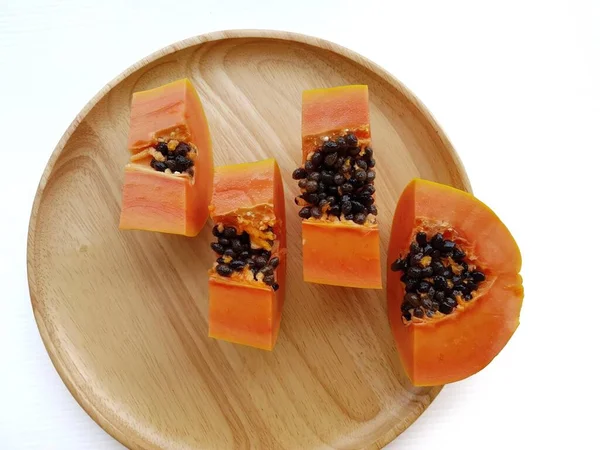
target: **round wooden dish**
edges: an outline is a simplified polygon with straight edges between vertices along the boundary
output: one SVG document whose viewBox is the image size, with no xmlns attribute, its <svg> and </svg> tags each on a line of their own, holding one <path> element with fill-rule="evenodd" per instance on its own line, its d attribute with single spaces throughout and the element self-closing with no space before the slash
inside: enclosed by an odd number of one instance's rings
<svg viewBox="0 0 600 450">
<path fill-rule="evenodd" d="M 354 83 L 369 84 L 373 141 L 378 166 L 377 191 L 384 264 L 393 211 L 400 192 L 412 177 L 419 176 L 470 190 L 468 179 L 450 143 L 423 105 L 396 79 L 361 56 L 324 40 L 283 32 L 231 31 L 195 37 L 164 49 L 139 62 L 106 86 L 78 115 L 57 146 L 42 177 L 32 210 L 28 246 L 28 275 L 34 314 L 51 359 L 70 391 L 92 418 L 123 444 L 134 449 L 336 449 L 381 448 L 402 433 L 425 409 L 442 388 L 415 388 L 408 382 L 396 352 L 386 313 L 385 290 L 359 290 L 306 284 L 302 280 L 300 222 L 293 200 L 297 187 L 290 174 L 300 161 L 300 126 L 301 90 Z M 207 270 L 215 257 L 209 249 L 210 223 L 197 238 L 118 230 L 123 168 L 127 160 L 126 141 L 131 93 L 188 76 L 199 91 L 211 127 L 216 165 L 276 157 L 282 169 L 287 198 L 289 256 L 287 297 L 279 341 L 271 353 L 207 338 Z"/>
</svg>

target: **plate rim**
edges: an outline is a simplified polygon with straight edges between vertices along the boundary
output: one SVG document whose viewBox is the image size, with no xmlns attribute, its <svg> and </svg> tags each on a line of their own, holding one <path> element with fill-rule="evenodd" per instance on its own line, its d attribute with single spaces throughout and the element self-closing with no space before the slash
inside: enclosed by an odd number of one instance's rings
<svg viewBox="0 0 600 450">
<path fill-rule="evenodd" d="M 308 45 L 332 52 L 347 58 L 375 73 L 402 93 L 418 110 L 430 124 L 453 160 L 459 177 L 463 183 L 465 190 L 472 193 L 472 186 L 461 159 L 442 127 L 424 104 L 407 86 L 381 66 L 351 49 L 326 39 L 302 33 L 272 29 L 250 29 L 240 28 L 219 30 L 192 36 L 175 42 L 159 49 L 138 60 L 108 82 L 91 98 L 77 114 L 58 141 L 47 162 L 38 184 L 30 212 L 27 241 L 26 262 L 28 288 L 34 317 L 42 342 L 54 368 L 72 396 L 91 419 L 95 422 L 107 433 L 127 448 L 143 448 L 132 437 L 124 433 L 101 413 L 71 378 L 71 374 L 65 370 L 58 351 L 48 331 L 44 316 L 36 305 L 36 280 L 31 262 L 33 260 L 38 220 L 38 213 L 48 180 L 69 139 L 77 128 L 101 99 L 122 81 L 141 68 L 161 58 L 197 45 L 232 39 L 264 39 L 285 40 Z M 429 405 L 417 414 L 412 422 L 406 425 L 402 422 L 377 438 L 368 448 L 381 449 L 398 437 L 416 421 L 437 397 L 444 385 L 431 387 Z"/>
</svg>

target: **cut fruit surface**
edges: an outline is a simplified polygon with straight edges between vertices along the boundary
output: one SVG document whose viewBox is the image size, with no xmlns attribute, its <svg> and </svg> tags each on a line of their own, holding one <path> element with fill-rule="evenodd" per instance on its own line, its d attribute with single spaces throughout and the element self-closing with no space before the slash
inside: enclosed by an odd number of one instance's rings
<svg viewBox="0 0 600 450">
<path fill-rule="evenodd" d="M 181 79 L 153 89 L 134 93 L 132 97 L 128 146 L 131 156 L 125 170 L 119 228 L 153 231 L 191 236 L 197 235 L 208 219 L 208 207 L 212 193 L 213 177 L 213 161 L 211 140 L 208 125 L 199 96 L 189 80 Z"/>
<path fill-rule="evenodd" d="M 382 288 L 379 243 L 379 230 L 376 217 L 378 212 L 375 203 L 375 160 L 371 142 L 368 93 L 368 87 L 364 85 L 352 85 L 304 91 L 302 98 L 302 165 L 293 172 L 292 177 L 297 181 L 301 194 L 296 197 L 296 204 L 301 207 L 298 214 L 302 220 L 303 264 L 304 280 L 308 282 L 360 288 Z"/>
<path fill-rule="evenodd" d="M 272 350 L 276 343 L 279 331 L 285 294 L 286 248 L 285 208 L 280 170 L 274 158 L 261 161 L 220 167 L 215 168 L 214 193 L 209 210 L 214 223 L 213 234 L 216 240 L 210 245 L 218 258 L 209 272 L 209 336 L 214 338 L 267 350 Z"/>
<path fill-rule="evenodd" d="M 519 319 L 524 293 L 520 273 L 521 255 L 513 236 L 492 210 L 472 195 L 449 186 L 416 178 L 408 184 L 399 199 L 393 221 L 387 261 L 387 286 L 388 312 L 398 351 L 406 371 L 413 384 L 418 386 L 439 385 L 462 380 L 485 368 L 508 342 L 519 325 Z"/>
</svg>

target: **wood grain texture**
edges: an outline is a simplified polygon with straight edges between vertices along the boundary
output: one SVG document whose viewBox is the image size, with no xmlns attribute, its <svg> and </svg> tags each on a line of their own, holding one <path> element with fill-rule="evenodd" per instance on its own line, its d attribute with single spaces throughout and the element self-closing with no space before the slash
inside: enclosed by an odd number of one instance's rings
<svg viewBox="0 0 600 450">
<path fill-rule="evenodd" d="M 300 98 L 303 89 L 358 83 L 369 84 L 373 140 L 378 167 L 377 187 L 383 265 L 395 203 L 406 183 L 415 175 L 471 190 L 462 166 L 446 137 L 420 102 L 398 81 L 363 57 L 329 42 L 296 34 L 262 31 L 226 31 L 189 39 L 164 49 L 137 63 L 108 85 L 84 108 L 60 140 L 42 177 L 32 211 L 28 245 L 28 275 L 33 308 L 40 332 L 54 365 L 74 397 L 105 430 L 132 449 L 336 449 L 381 448 L 407 428 L 435 398 L 441 388 L 415 388 L 408 382 L 396 353 L 385 307 L 385 290 L 362 290 L 305 284 L 302 280 L 300 229 L 293 198 L 298 189 L 290 174 L 300 161 Z M 209 249 L 210 225 L 196 238 L 117 230 L 124 165 L 127 160 L 126 141 L 131 93 L 186 76 L 191 79 L 201 96 L 213 136 L 215 163 L 220 165 L 276 157 L 282 169 L 286 193 L 289 258 L 287 295 L 280 337 L 274 352 L 267 352 L 208 339 L 207 335 L 207 270 L 214 258 Z"/>
</svg>

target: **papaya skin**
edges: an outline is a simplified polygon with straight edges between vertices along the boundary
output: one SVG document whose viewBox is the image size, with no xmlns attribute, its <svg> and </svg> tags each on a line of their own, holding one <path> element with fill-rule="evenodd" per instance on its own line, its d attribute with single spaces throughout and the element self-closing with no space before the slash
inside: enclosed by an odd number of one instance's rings
<svg viewBox="0 0 600 450">
<path fill-rule="evenodd" d="M 205 114 L 198 94 L 188 79 L 180 79 L 153 89 L 134 93 L 132 97 L 128 146 L 131 156 L 125 170 L 119 228 L 125 230 L 142 230 L 176 234 L 192 237 L 197 235 L 206 223 L 209 215 L 208 209 L 213 187 L 213 159 L 211 138 Z M 150 167 L 151 156 L 147 153 L 149 148 L 157 145 L 159 139 L 174 139 L 192 144 L 195 149 L 193 176 L 171 174 L 156 171 Z"/>
<path fill-rule="evenodd" d="M 377 223 L 367 223 L 359 225 L 351 221 L 341 220 L 336 220 L 310 218 L 302 220 L 303 280 L 312 283 L 358 288 L 382 289 L 379 229 Z M 302 91 L 302 164 L 306 163 L 314 150 L 323 144 L 322 138 L 326 137 L 333 140 L 338 136 L 351 132 L 358 138 L 359 147 L 369 146 L 371 141 L 368 85 L 348 85 L 342 86 Z"/>
<path fill-rule="evenodd" d="M 272 256 L 279 257 L 279 264 L 274 271 L 276 281 L 280 288 L 276 290 L 257 280 L 244 280 L 242 276 L 223 277 L 217 274 L 214 268 L 209 269 L 209 336 L 216 339 L 270 351 L 274 349 L 278 338 L 285 298 L 287 260 L 284 192 L 279 166 L 274 158 L 256 162 L 217 167 L 215 171 L 214 193 L 210 208 L 212 220 L 225 226 L 232 226 L 256 236 L 260 224 L 271 224 L 277 238 L 271 248 Z"/>
<path fill-rule="evenodd" d="M 470 194 L 446 185 L 414 178 L 407 186 L 399 198 L 394 216 L 387 260 L 387 289 L 388 315 L 398 352 L 408 377 L 414 386 L 434 386 L 460 381 L 484 369 L 506 345 L 520 324 L 520 313 L 524 296 L 521 274 L 521 254 L 516 242 L 507 228 L 490 208 Z M 462 300 L 450 315 L 439 315 L 423 320 L 414 318 L 408 323 L 402 318 L 401 307 L 405 290 L 399 274 L 391 270 L 391 265 L 398 256 L 407 253 L 417 231 L 432 233 L 443 229 L 449 230 L 467 254 L 486 275 L 486 280 L 479 288 L 473 299 L 467 302 Z"/>
</svg>

